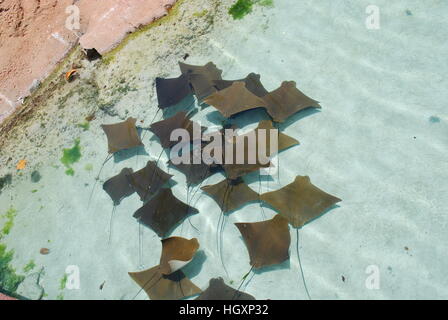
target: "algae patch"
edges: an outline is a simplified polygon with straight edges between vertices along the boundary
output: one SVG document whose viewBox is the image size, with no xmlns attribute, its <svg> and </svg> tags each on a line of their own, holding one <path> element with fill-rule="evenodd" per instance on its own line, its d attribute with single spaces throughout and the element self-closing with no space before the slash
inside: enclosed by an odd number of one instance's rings
<svg viewBox="0 0 448 320">
<path fill-rule="evenodd" d="M 231 7 L 228 12 L 235 20 L 240 19 L 241 19 L 251 12 L 254 5 L 258 5 L 266 7 L 273 7 L 274 3 L 273 4 L 273 0 L 237 0 Z"/>
<path fill-rule="evenodd" d="M 7 251 L 6 246 L 0 242 L 0 288 L 7 292 L 14 293 L 17 289 L 20 284 L 24 279 L 26 277 L 15 274 L 15 268 L 11 267 L 10 262 L 12 261 L 14 254 L 13 250 Z"/>
<path fill-rule="evenodd" d="M 30 260 L 25 266 L 23 269 L 24 272 L 27 273 L 35 268 L 36 264 L 35 264 L 34 260 Z"/>
<path fill-rule="evenodd" d="M 74 170 L 72 167 L 73 164 L 79 161 L 81 157 L 80 144 L 80 140 L 79 138 L 75 140 L 75 145 L 71 148 L 63 149 L 63 157 L 60 159 L 61 163 L 68 169 L 64 172 L 68 175 L 73 176 L 74 174 Z"/>
<path fill-rule="evenodd" d="M 8 235 L 14 224 L 14 218 L 15 218 L 17 214 L 17 210 L 12 207 L 11 206 L 3 216 L 2 218 L 7 220 L 6 221 L 4 224 L 0 234 L 0 240 L 4 235 Z"/>
<path fill-rule="evenodd" d="M 67 282 L 68 278 L 68 276 L 66 272 L 63 277 L 62 279 L 61 277 L 59 289 L 62 290 L 64 290 L 66 287 Z"/>
<path fill-rule="evenodd" d="M 84 122 L 77 125 L 78 127 L 83 129 L 83 131 L 88 131 L 90 127 L 90 123 L 87 121 Z"/>
</svg>

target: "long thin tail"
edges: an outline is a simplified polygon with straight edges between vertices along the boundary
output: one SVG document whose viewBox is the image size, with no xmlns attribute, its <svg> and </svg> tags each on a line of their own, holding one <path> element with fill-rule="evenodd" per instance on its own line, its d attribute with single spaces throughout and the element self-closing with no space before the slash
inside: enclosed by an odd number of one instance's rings
<svg viewBox="0 0 448 320">
<path fill-rule="evenodd" d="M 239 294 L 241 294 L 240 290 L 244 282 L 247 277 L 252 271 L 254 267 L 253 265 L 252 265 L 249 271 L 249 272 L 246 273 L 243 277 L 240 284 L 236 290 L 236 291 L 232 299 L 233 300 L 235 300 Z"/>
<path fill-rule="evenodd" d="M 299 251 L 299 231 L 297 227 L 296 232 L 296 247 L 298 259 L 300 269 L 301 273 L 301 277 L 303 282 L 306 293 L 309 300 L 312 300 L 307 287 L 302 266 Z"/>
<path fill-rule="evenodd" d="M 100 176 L 105 164 L 112 158 L 113 154 L 108 154 L 108 155 L 104 161 L 99 171 L 97 176 L 96 176 L 95 180 L 91 193 L 89 197 L 87 208 L 87 210 L 89 209 L 90 205 L 93 195 L 95 188 Z"/>
<path fill-rule="evenodd" d="M 108 242 L 110 245 L 111 241 L 113 228 L 113 219 L 116 209 L 117 206 L 114 204 L 111 215 L 110 220 L 110 224 L 109 237 Z"/>
</svg>

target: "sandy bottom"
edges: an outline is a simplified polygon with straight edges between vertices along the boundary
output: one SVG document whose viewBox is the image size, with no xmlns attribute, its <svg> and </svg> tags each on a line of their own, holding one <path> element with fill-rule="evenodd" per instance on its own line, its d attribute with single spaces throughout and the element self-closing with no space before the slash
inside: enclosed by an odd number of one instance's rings
<svg viewBox="0 0 448 320">
<path fill-rule="evenodd" d="M 234 22 L 226 13 L 230 0 L 217 9 L 214 24 L 204 31 L 202 36 L 183 45 L 160 39 L 162 46 L 175 48 L 172 55 L 147 62 L 154 42 L 147 40 L 161 35 L 151 30 L 128 43 L 108 66 L 99 68 L 95 80 L 102 85 L 122 77 L 133 88 L 119 93 L 120 98 L 113 101 L 114 115 L 99 113 L 87 131 L 62 130 L 65 147 L 71 147 L 75 138 L 81 138 L 82 159 L 74 165 L 75 177 L 67 176 L 59 160 L 63 151 L 50 153 L 38 170 L 43 178 L 36 184 L 28 179 L 18 179 L 0 194 L 0 207 L 4 212 L 11 206 L 18 210 L 12 230 L 3 240 L 15 253 L 14 261 L 18 274 L 29 260 L 35 260 L 35 271 L 44 266 L 41 284 L 50 299 L 148 299 L 126 273 L 158 264 L 161 248 L 157 235 L 148 228 L 140 229 L 132 214 L 142 205 L 136 194 L 126 199 L 117 208 L 112 225 L 112 238 L 108 243 L 112 202 L 101 187 L 101 183 L 125 167 L 142 168 L 148 159 L 156 159 L 162 150 L 158 142 L 149 132 L 144 137 L 145 152 L 123 154 L 105 165 L 89 208 L 87 202 L 100 166 L 107 154 L 106 139 L 100 127 L 101 123 L 113 123 L 130 116 L 150 122 L 157 110 L 153 84 L 155 75 L 174 76 L 180 74 L 175 61 L 189 52 L 188 64 L 203 64 L 212 60 L 223 70 L 225 79 L 241 78 L 250 72 L 260 73 L 267 90 L 273 90 L 284 80 L 295 80 L 302 91 L 322 103 L 321 112 L 301 112 L 281 127 L 285 133 L 298 139 L 301 144 L 280 154 L 280 175 L 259 184 L 257 175 L 250 175 L 247 180 L 255 191 L 275 190 L 293 181 L 295 175 L 309 175 L 314 184 L 343 200 L 338 207 L 299 230 L 299 251 L 307 287 L 312 299 L 407 299 L 446 298 L 448 293 L 446 242 L 448 188 L 446 181 L 448 169 L 447 155 L 448 131 L 446 64 L 447 48 L 443 26 L 448 12 L 448 4 L 427 5 L 413 0 L 405 4 L 377 1 L 381 19 L 379 31 L 365 28 L 367 0 L 338 5 L 335 1 L 288 1 L 275 1 L 275 8 L 257 8 L 242 20 Z M 254 222 L 274 216 L 273 210 L 264 208 L 264 217 L 258 204 L 251 204 L 229 216 L 225 224 L 223 258 L 228 274 L 224 270 L 216 246 L 216 229 L 220 210 L 213 200 L 201 192 L 189 192 L 190 202 L 201 212 L 190 219 L 199 232 L 186 221 L 173 231 L 172 235 L 198 238 L 202 250 L 185 272 L 200 288 L 205 289 L 210 278 L 220 276 L 236 287 L 250 268 L 247 251 L 234 222 Z M 291 228 L 291 258 L 287 263 L 251 275 L 242 289 L 259 299 L 307 299 L 297 257 L 296 230 Z M 67 266 L 78 266 L 81 288 L 73 290 L 59 288 Z M 173 169 L 168 169 L 176 183 L 173 189 L 176 196 L 185 201 L 187 197 L 184 175 Z M 192 118 L 207 126 L 219 121 L 213 108 L 205 108 Z M 260 113 L 250 113 L 237 120 L 242 125 L 261 119 Z M 372 271 L 378 271 L 378 288 L 366 285 Z M 76 109 L 80 103 L 75 97 L 67 101 L 66 111 Z M 206 184 L 218 183 L 224 177 L 216 175 L 207 180 Z M 50 254 L 45 256 L 38 254 L 41 247 L 50 248 Z M 166 170 L 167 156 L 163 155 L 159 165 Z M 106 89 L 98 94 L 106 100 L 109 93 Z"/>
</svg>

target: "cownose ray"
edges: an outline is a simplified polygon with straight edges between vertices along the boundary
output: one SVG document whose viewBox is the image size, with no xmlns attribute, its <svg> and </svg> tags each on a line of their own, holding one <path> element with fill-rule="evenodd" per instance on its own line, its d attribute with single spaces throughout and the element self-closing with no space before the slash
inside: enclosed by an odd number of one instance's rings
<svg viewBox="0 0 448 320">
<path fill-rule="evenodd" d="M 209 281 L 209 287 L 201 293 L 199 297 L 196 298 L 196 300 L 257 300 L 252 295 L 236 290 L 230 286 L 226 285 L 223 279 L 219 277 L 220 278 L 214 278 Z"/>
<path fill-rule="evenodd" d="M 236 210 L 240 208 L 245 204 L 259 200 L 259 194 L 251 189 L 243 180 L 242 177 L 234 180 L 226 179 L 214 185 L 210 185 L 201 187 L 202 190 L 214 199 L 221 209 L 223 214 L 225 213 Z"/>
<path fill-rule="evenodd" d="M 215 86 L 218 90 L 219 91 L 227 88 L 231 86 L 233 83 L 238 82 L 244 82 L 247 89 L 248 90 L 255 95 L 259 97 L 262 97 L 269 93 L 268 92 L 264 87 L 260 80 L 261 76 L 259 74 L 251 73 L 246 77 L 246 78 L 238 80 L 215 80 L 214 82 Z"/>
<path fill-rule="evenodd" d="M 261 200 L 267 203 L 271 206 L 281 215 L 286 218 L 293 227 L 300 228 L 310 221 L 318 217 L 326 210 L 342 200 L 321 190 L 312 184 L 308 176 L 297 176 L 293 182 L 278 190 L 265 193 L 260 196 Z"/>
<path fill-rule="evenodd" d="M 133 194 L 135 190 L 129 182 L 128 176 L 133 174 L 133 170 L 130 168 L 124 168 L 119 174 L 107 180 L 103 185 L 103 190 L 109 195 L 113 202 L 114 206 L 120 205 L 121 200 Z"/>
<path fill-rule="evenodd" d="M 174 130 L 179 129 L 184 129 L 188 131 L 191 140 L 195 138 L 193 130 L 194 126 L 203 129 L 199 124 L 195 123 L 188 118 L 188 114 L 184 111 L 180 111 L 173 116 L 164 120 L 153 123 L 150 127 L 150 131 L 154 133 L 160 140 L 161 144 L 163 148 L 170 148 L 179 142 L 177 141 L 171 141 L 171 134 Z"/>
<path fill-rule="evenodd" d="M 191 163 L 178 163 L 174 164 L 172 161 L 176 159 L 170 159 L 169 164 L 174 167 L 185 175 L 186 177 L 187 186 L 196 185 L 202 182 L 209 177 L 218 172 L 222 170 L 219 166 L 209 165 L 203 162 L 197 163 L 189 162 Z"/>
<path fill-rule="evenodd" d="M 108 143 L 108 155 L 104 161 L 96 177 L 94 185 L 88 201 L 88 207 L 89 207 L 97 181 L 98 181 L 104 166 L 112 157 L 113 154 L 119 151 L 133 148 L 143 146 L 143 144 L 138 134 L 136 126 L 136 119 L 131 117 L 124 121 L 113 124 L 106 124 L 101 125 L 102 128 L 106 135 Z"/>
<path fill-rule="evenodd" d="M 266 107 L 267 105 L 265 101 L 261 98 L 257 96 L 247 89 L 245 82 L 234 82 L 232 85 L 220 91 L 215 92 L 203 100 L 205 103 L 214 107 L 225 117 L 228 118 L 238 113 L 249 110 L 261 107 Z"/>
<path fill-rule="evenodd" d="M 156 89 L 158 101 L 158 105 L 160 109 L 164 109 L 174 105 L 178 103 L 188 96 L 192 93 L 191 87 L 187 75 L 183 74 L 177 78 L 166 79 L 162 78 L 156 78 Z"/>
<path fill-rule="evenodd" d="M 133 216 L 141 223 L 155 231 L 159 237 L 165 237 L 173 228 L 190 214 L 196 214 L 200 211 L 190 206 L 181 201 L 174 196 L 171 189 L 165 188 L 162 189 L 152 198 L 148 202 L 135 212 Z"/>
<path fill-rule="evenodd" d="M 129 272 L 130 277 L 145 291 L 151 300 L 176 300 L 181 299 L 199 294 L 202 292 L 191 280 L 186 277 L 182 270 L 178 270 L 178 271 L 169 275 L 163 275 L 158 265 L 147 270 L 139 272 Z"/>
<path fill-rule="evenodd" d="M 263 97 L 266 105 L 266 110 L 275 122 L 284 122 L 289 117 L 301 110 L 311 107 L 320 108 L 319 102 L 310 98 L 300 91 L 296 86 L 296 82 L 292 81 L 284 81 L 279 88 L 269 93 Z"/>
<path fill-rule="evenodd" d="M 299 144 L 299 141 L 279 131 L 273 125 L 272 121 L 268 120 L 260 121 L 256 129 L 247 133 L 233 138 L 232 143 L 235 145 L 234 150 L 234 160 L 233 164 L 224 164 L 223 167 L 228 178 L 235 179 L 262 168 L 266 168 L 272 165 L 274 165 L 267 160 L 278 153 L 291 147 Z M 240 164 L 236 164 L 236 143 L 237 139 L 244 139 L 245 142 L 244 147 L 245 157 L 244 163 Z M 271 147 L 271 134 L 270 130 L 276 130 L 277 135 L 273 137 L 277 137 L 277 148 Z M 248 161 L 249 154 L 255 155 L 256 159 L 255 163 L 251 164 Z M 250 143 L 250 139 L 251 135 L 254 139 L 255 143 Z M 264 130 L 264 134 L 262 135 L 260 130 Z"/>
<path fill-rule="evenodd" d="M 202 66 L 189 65 L 181 62 L 179 62 L 179 66 L 182 74 L 186 76 L 192 87 L 194 93 L 199 101 L 201 101 L 208 96 L 217 91 L 216 87 L 214 85 L 214 80 L 222 80 L 222 70 L 218 69 L 213 62 L 208 62 L 206 65 Z"/>
<path fill-rule="evenodd" d="M 190 146 L 189 156 L 185 158 L 183 155 L 169 160 L 168 163 L 183 173 L 186 177 L 187 182 L 187 186 L 196 185 L 202 182 L 209 177 L 218 172 L 222 171 L 221 166 L 214 161 L 206 162 L 203 158 L 203 148 L 208 143 L 202 141 L 200 146 Z"/>
<path fill-rule="evenodd" d="M 106 125 L 101 125 L 107 137 L 108 143 L 108 150 L 110 154 L 112 154 L 118 151 L 126 149 L 130 149 L 135 147 L 144 146 L 138 134 L 136 127 L 136 118 L 129 118 L 125 121 L 114 124 Z"/>
<path fill-rule="evenodd" d="M 171 178 L 173 176 L 165 172 L 157 166 L 156 162 L 152 161 L 148 161 L 145 167 L 133 173 L 126 176 L 129 183 L 137 193 L 142 201 L 146 201 L 150 197 L 157 193 Z"/>
<path fill-rule="evenodd" d="M 169 300 L 180 299 L 198 294 L 202 291 L 187 278 L 181 269 L 192 260 L 199 247 L 198 241 L 194 238 L 189 240 L 181 237 L 172 237 L 162 240 L 162 252 L 159 265 L 140 272 L 129 272 L 130 277 L 146 292 L 150 299 L 155 300 Z"/>
<path fill-rule="evenodd" d="M 174 273 L 182 268 L 192 260 L 199 247 L 199 243 L 197 239 L 193 238 L 189 240 L 181 237 L 169 237 L 171 238 L 162 239 L 162 252 L 159 266 L 163 275 L 168 275 Z"/>
<path fill-rule="evenodd" d="M 103 185 L 103 190 L 109 195 L 113 202 L 113 207 L 110 220 L 110 224 L 109 241 L 110 241 L 112 233 L 112 222 L 114 214 L 116 208 L 121 202 L 125 198 L 133 194 L 135 190 L 129 182 L 128 177 L 129 175 L 133 174 L 133 170 L 130 168 L 124 168 L 119 174 L 107 180 Z"/>
<path fill-rule="evenodd" d="M 218 221 L 216 236 L 217 251 L 221 259 L 221 262 L 226 272 L 227 272 L 224 262 L 222 253 L 223 249 L 223 235 L 227 217 L 226 213 L 236 210 L 250 202 L 259 201 L 259 195 L 245 184 L 242 178 L 239 178 L 234 180 L 226 179 L 214 185 L 205 186 L 201 188 L 205 193 L 212 197 L 221 209 L 221 212 Z"/>
<path fill-rule="evenodd" d="M 249 253 L 251 267 L 256 269 L 281 263 L 289 259 L 289 249 L 291 240 L 289 231 L 288 220 L 280 215 L 276 215 L 273 219 L 265 221 L 252 223 L 235 223 L 235 224 L 241 233 Z"/>
<path fill-rule="evenodd" d="M 258 127 L 254 130 L 257 138 L 257 150 L 260 148 L 259 143 L 261 140 L 260 133 L 260 129 L 265 130 L 266 134 L 265 139 L 265 144 L 266 150 L 265 148 L 264 153 L 267 157 L 271 157 L 278 153 L 287 149 L 291 147 L 299 144 L 299 141 L 294 138 L 287 135 L 281 132 L 273 126 L 272 121 L 268 120 L 263 120 L 259 122 Z M 271 145 L 269 135 L 269 130 L 278 130 L 278 135 L 277 144 L 278 150 L 271 149 Z"/>
</svg>

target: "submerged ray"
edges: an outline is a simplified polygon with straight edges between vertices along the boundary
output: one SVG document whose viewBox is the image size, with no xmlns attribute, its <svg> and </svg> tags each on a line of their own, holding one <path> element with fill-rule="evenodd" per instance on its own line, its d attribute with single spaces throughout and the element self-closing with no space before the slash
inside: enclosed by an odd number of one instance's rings
<svg viewBox="0 0 448 320">
<path fill-rule="evenodd" d="M 227 88 L 231 86 L 236 82 L 244 82 L 247 89 L 248 90 L 255 95 L 259 97 L 262 97 L 269 93 L 268 92 L 264 87 L 261 82 L 260 79 L 261 78 L 259 74 L 251 73 L 244 79 L 236 80 L 215 80 L 214 82 L 215 86 L 219 91 Z"/>
<path fill-rule="evenodd" d="M 178 103 L 192 93 L 191 87 L 187 76 L 183 74 L 177 78 L 168 79 L 160 78 L 156 78 L 156 88 L 159 108 L 164 109 L 174 105 Z"/>
<path fill-rule="evenodd" d="M 289 117 L 301 110 L 311 107 L 320 108 L 319 102 L 310 98 L 303 93 L 296 87 L 296 83 L 293 81 L 284 81 L 279 88 L 267 94 L 263 99 L 267 104 L 266 109 L 275 122 L 284 122 Z"/>
<path fill-rule="evenodd" d="M 259 142 L 262 140 L 259 134 L 259 130 L 262 129 L 266 130 L 266 151 L 265 155 L 269 157 L 273 156 L 277 153 L 299 144 L 299 141 L 279 131 L 278 132 L 278 137 L 277 142 L 278 150 L 271 149 L 271 145 L 269 137 L 269 130 L 278 130 L 273 125 L 272 121 L 268 120 L 264 120 L 259 122 L 259 124 L 255 131 L 257 138 L 257 152 L 259 148 Z"/>
<path fill-rule="evenodd" d="M 293 182 L 282 188 L 276 191 L 265 193 L 260 196 L 261 200 L 272 206 L 281 215 L 286 218 L 293 227 L 299 228 L 321 215 L 324 211 L 342 200 L 323 191 L 312 184 L 308 176 L 297 176 Z"/>
<path fill-rule="evenodd" d="M 128 149 L 140 146 L 144 146 L 138 134 L 136 127 L 136 118 L 128 118 L 126 121 L 114 124 L 106 125 L 101 126 L 105 133 L 107 137 L 108 141 L 108 150 L 110 154 L 114 153 L 121 150 Z"/>
<path fill-rule="evenodd" d="M 198 300 L 256 300 L 254 297 L 246 293 L 236 290 L 229 286 L 225 284 L 223 278 L 215 278 L 210 280 L 209 286 L 200 296 L 195 299 Z"/>
<path fill-rule="evenodd" d="M 172 132 L 177 129 L 184 129 L 188 131 L 191 140 L 195 138 L 193 131 L 193 127 L 196 126 L 202 130 L 199 124 L 195 124 L 194 122 L 189 119 L 187 113 L 182 110 L 171 117 L 155 123 L 151 124 L 150 131 L 154 133 L 160 140 L 161 144 L 163 148 L 170 148 L 179 142 L 177 141 L 171 141 L 170 137 Z"/>
<path fill-rule="evenodd" d="M 160 237 L 164 237 L 179 223 L 189 215 L 198 213 L 197 209 L 189 206 L 175 197 L 170 189 L 166 188 L 162 190 L 139 209 L 133 215 L 139 222 L 155 231 Z"/>
<path fill-rule="evenodd" d="M 187 185 L 189 186 L 198 184 L 214 174 L 222 170 L 221 166 L 214 164 L 207 164 L 203 161 L 202 157 L 198 157 L 192 149 L 190 152 L 189 163 L 185 163 L 180 157 L 178 158 L 170 159 L 168 163 L 184 174 L 186 177 Z"/>
<path fill-rule="evenodd" d="M 214 93 L 204 99 L 204 102 L 216 108 L 224 117 L 228 118 L 236 114 L 244 111 L 267 106 L 266 102 L 261 98 L 257 96 L 247 89 L 244 82 L 234 82 L 230 87 Z"/>
<path fill-rule="evenodd" d="M 172 175 L 169 174 L 158 168 L 156 162 L 152 161 L 148 161 L 146 166 L 140 170 L 133 173 L 127 176 L 129 183 L 139 195 L 142 201 L 146 201 L 149 197 L 155 194 L 171 179 Z"/>
<path fill-rule="evenodd" d="M 289 259 L 290 233 L 289 234 L 288 220 L 277 214 L 273 219 L 261 222 L 251 223 L 235 223 L 242 235 L 249 253 L 250 261 L 250 265 L 255 269 L 281 263 Z"/>
<path fill-rule="evenodd" d="M 259 199 L 259 194 L 254 191 L 249 187 L 245 183 L 241 178 L 234 180 L 226 179 L 214 185 L 205 186 L 200 188 L 205 192 L 212 197 L 221 208 L 223 213 L 226 213 L 238 209 L 244 205 L 251 202 L 258 201 Z"/>
<path fill-rule="evenodd" d="M 120 204 L 121 200 L 133 194 L 135 190 L 129 182 L 128 176 L 133 175 L 133 170 L 130 168 L 124 168 L 119 174 L 107 180 L 103 185 L 104 190 L 111 198 L 113 201 L 115 207 Z"/>
<path fill-rule="evenodd" d="M 222 70 L 218 69 L 214 63 L 210 62 L 203 66 L 199 66 L 184 64 L 186 63 L 179 62 L 180 69 L 182 74 L 187 76 L 189 81 L 193 88 L 195 94 L 199 101 L 202 101 L 203 99 L 217 91 L 214 85 L 214 80 L 222 80 Z"/>
<path fill-rule="evenodd" d="M 163 275 L 168 275 L 173 273 L 179 270 L 187 264 L 192 260 L 199 247 L 199 241 L 195 238 L 189 240 L 181 237 L 171 237 L 161 240 L 162 244 L 162 252 L 159 266 Z"/>
<path fill-rule="evenodd" d="M 140 272 L 129 272 L 130 277 L 145 291 L 151 300 L 176 300 L 181 299 L 199 294 L 202 292 L 194 283 L 189 280 L 181 270 L 179 270 L 169 275 L 163 275 L 159 266 L 154 267 Z"/>
</svg>

